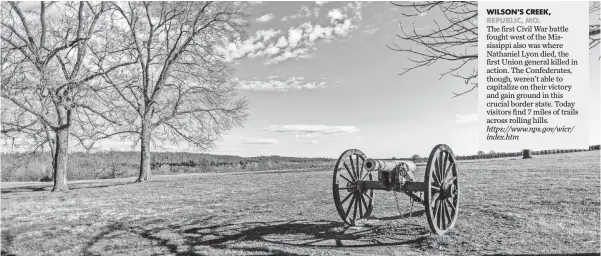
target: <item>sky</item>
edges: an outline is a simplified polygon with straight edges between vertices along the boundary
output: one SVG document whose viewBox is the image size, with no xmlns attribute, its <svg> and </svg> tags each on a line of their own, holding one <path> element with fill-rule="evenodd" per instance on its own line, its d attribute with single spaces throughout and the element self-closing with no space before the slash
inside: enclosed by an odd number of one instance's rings
<svg viewBox="0 0 601 256">
<path fill-rule="evenodd" d="M 404 17 L 399 9 L 387 2 L 255 2 L 251 5 L 250 15 L 251 25 L 248 31 L 249 38 L 238 47 L 233 46 L 220 49 L 227 55 L 235 70 L 234 81 L 239 84 L 240 95 L 248 99 L 249 117 L 243 127 L 232 129 L 219 140 L 215 148 L 204 153 L 249 156 L 274 155 L 306 157 L 326 157 L 337 158 L 345 149 L 358 148 L 370 157 L 386 158 L 393 157 L 409 157 L 415 154 L 426 156 L 435 145 L 445 143 L 458 155 L 475 154 L 478 150 L 477 123 L 477 91 L 453 99 L 453 93 L 469 89 L 462 80 L 451 77 L 440 78 L 439 74 L 448 70 L 449 64 L 441 63 L 400 75 L 404 68 L 411 67 L 406 54 L 392 51 L 386 47 L 392 43 L 412 47 L 395 36 L 401 32 L 399 23 L 421 30 L 434 26 L 433 20 L 442 18 L 438 12 L 414 17 Z M 591 144 L 599 144 L 599 60 L 591 57 L 591 103 L 590 138 Z M 126 144 L 116 141 L 104 141 L 100 147 L 121 148 Z M 198 152 L 183 145 L 173 145 L 169 150 L 178 151 Z"/>
</svg>

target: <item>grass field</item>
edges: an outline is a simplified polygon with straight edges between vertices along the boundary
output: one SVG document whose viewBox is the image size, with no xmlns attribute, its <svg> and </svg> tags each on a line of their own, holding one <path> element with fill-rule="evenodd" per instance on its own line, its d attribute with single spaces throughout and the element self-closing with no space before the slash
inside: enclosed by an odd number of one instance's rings
<svg viewBox="0 0 601 256">
<path fill-rule="evenodd" d="M 131 179 L 79 182 L 70 185 L 71 191 L 64 193 L 50 193 L 51 185 L 38 183 L 2 183 L 2 255 L 274 255 L 472 255 L 503 254 L 565 254 L 600 253 L 600 172 L 599 151 L 549 155 L 526 160 L 509 158 L 460 163 L 461 195 L 459 218 L 455 228 L 444 236 L 430 235 L 423 207 L 416 204 L 413 217 L 409 217 L 409 198 L 399 193 L 402 214 L 398 214 L 393 192 L 376 192 L 376 203 L 372 216 L 359 227 L 345 228 L 336 212 L 331 193 L 332 170 L 227 174 L 214 174 L 158 176 L 151 182 L 133 185 Z M 423 166 L 419 167 L 417 177 L 423 177 Z"/>
</svg>

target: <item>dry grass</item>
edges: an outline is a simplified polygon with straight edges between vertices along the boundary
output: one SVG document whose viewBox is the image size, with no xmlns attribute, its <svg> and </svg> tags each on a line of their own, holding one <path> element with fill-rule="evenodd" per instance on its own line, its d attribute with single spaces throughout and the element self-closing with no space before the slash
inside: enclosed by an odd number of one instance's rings
<svg viewBox="0 0 601 256">
<path fill-rule="evenodd" d="M 78 182 L 71 185 L 71 191 L 64 193 L 49 193 L 49 184 L 2 184 L 2 255 L 144 255 L 156 254 L 187 255 L 382 255 L 450 255 L 599 253 L 600 164 L 598 151 L 539 156 L 534 159 L 500 159 L 460 164 L 461 198 L 459 220 L 454 230 L 441 237 L 430 235 L 422 206 L 415 205 L 416 216 L 398 215 L 392 192 L 377 192 L 373 217 L 357 228 L 344 228 L 336 212 L 331 193 L 331 170 L 322 171 L 162 176 L 149 183 L 133 184 L 128 180 Z M 409 212 L 409 199 L 399 194 L 404 212 Z"/>
</svg>

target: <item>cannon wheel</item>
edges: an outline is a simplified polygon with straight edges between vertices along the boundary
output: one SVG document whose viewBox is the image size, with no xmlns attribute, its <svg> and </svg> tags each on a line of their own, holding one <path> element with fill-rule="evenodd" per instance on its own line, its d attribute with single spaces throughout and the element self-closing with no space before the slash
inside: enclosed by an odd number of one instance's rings
<svg viewBox="0 0 601 256">
<path fill-rule="evenodd" d="M 458 179 L 458 170 L 453 152 L 447 145 L 441 144 L 434 147 L 430 155 L 426 168 L 424 181 L 427 187 L 424 193 L 424 203 L 428 222 L 432 232 L 438 235 L 442 235 L 454 226 L 457 218 L 458 210 L 459 186 Z"/>
<path fill-rule="evenodd" d="M 370 216 L 373 208 L 374 192 L 372 189 L 365 191 L 361 191 L 357 186 L 357 180 L 373 180 L 372 174 L 363 168 L 363 163 L 366 158 L 365 154 L 359 150 L 355 149 L 351 149 L 346 151 L 341 155 L 336 164 L 333 176 L 333 195 L 336 208 L 340 216 L 345 223 L 351 225 L 355 225 L 355 220 Z"/>
</svg>

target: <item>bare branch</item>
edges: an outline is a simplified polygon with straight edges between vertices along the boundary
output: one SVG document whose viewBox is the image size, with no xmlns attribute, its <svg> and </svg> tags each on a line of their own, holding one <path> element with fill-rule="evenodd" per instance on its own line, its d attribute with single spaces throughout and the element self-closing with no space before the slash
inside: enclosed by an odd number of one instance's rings
<svg viewBox="0 0 601 256">
<path fill-rule="evenodd" d="M 426 27 L 416 28 L 414 24 L 408 32 L 401 23 L 401 34 L 396 36 L 402 40 L 412 42 L 414 46 L 400 46 L 396 43 L 387 46 L 390 50 L 407 53 L 412 57 L 407 57 L 412 66 L 406 68 L 399 74 L 403 75 L 415 69 L 433 65 L 440 62 L 449 64 L 449 69 L 441 74 L 441 79 L 447 75 L 464 79 L 466 84 L 477 80 L 477 74 L 467 70 L 469 64 L 477 61 L 477 45 L 478 41 L 477 26 L 477 3 L 471 2 L 457 1 L 459 2 L 428 2 L 392 3 L 403 9 L 402 14 L 407 17 L 420 16 L 429 12 L 441 12 L 445 18 L 442 22 L 434 20 L 435 28 Z M 454 93 L 456 97 L 473 90 L 477 85 L 477 81 L 473 87 L 462 93 Z M 470 72 L 470 75 L 460 75 L 465 72 Z"/>
</svg>

